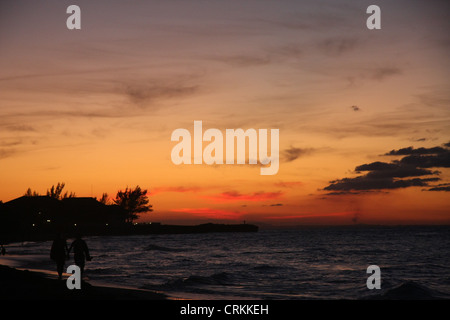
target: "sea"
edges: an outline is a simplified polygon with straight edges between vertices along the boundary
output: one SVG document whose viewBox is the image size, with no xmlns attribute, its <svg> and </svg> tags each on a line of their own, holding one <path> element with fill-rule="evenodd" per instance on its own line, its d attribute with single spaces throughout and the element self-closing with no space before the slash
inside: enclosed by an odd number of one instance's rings
<svg viewBox="0 0 450 320">
<path fill-rule="evenodd" d="M 232 300 L 275 300 L 372 299 L 398 292 L 408 298 L 450 299 L 450 226 L 334 226 L 330 227 L 306 227 L 287 229 L 268 229 L 253 233 L 218 233 L 84 237 L 93 259 L 86 264 L 85 279 L 94 284 L 150 290 L 164 293 L 171 299 Z M 34 270 L 43 270 L 55 274 L 55 267 L 49 256 L 52 241 L 13 243 L 6 246 L 7 253 L 0 261 L 10 258 L 14 267 Z M 379 267 L 380 289 L 368 289 L 367 280 L 372 274 L 367 270 L 372 264 Z M 72 259 L 67 265 L 74 264 Z M 68 239 L 69 246 L 72 239 Z"/>
</svg>

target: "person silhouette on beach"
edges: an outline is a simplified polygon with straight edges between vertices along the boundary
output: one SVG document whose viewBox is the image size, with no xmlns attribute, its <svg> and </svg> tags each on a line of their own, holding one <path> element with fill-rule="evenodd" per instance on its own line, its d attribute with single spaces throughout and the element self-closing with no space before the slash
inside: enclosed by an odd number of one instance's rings
<svg viewBox="0 0 450 320">
<path fill-rule="evenodd" d="M 68 259 L 68 252 L 66 239 L 61 235 L 63 234 L 58 234 L 54 240 L 52 244 L 50 255 L 51 259 L 56 262 L 57 267 L 58 279 L 61 280 L 65 262 L 67 256 Z"/>
<path fill-rule="evenodd" d="M 3 243 L 1 246 L 1 252 L 0 250 L 1 254 L 2 255 L 4 256 L 6 254 L 6 250 L 3 246 Z"/>
<path fill-rule="evenodd" d="M 77 232 L 76 238 L 71 245 L 68 252 L 69 252 L 69 254 L 73 247 L 74 253 L 74 258 L 75 264 L 79 267 L 80 267 L 81 274 L 83 274 L 85 265 L 85 261 L 91 261 L 91 256 L 90 256 L 88 247 L 86 243 L 81 237 L 82 236 L 78 233 Z"/>
</svg>

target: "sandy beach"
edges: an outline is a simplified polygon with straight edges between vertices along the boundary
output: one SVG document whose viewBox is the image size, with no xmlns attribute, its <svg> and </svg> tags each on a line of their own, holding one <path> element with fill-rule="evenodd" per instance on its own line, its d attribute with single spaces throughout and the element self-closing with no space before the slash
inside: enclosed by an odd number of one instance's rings
<svg viewBox="0 0 450 320">
<path fill-rule="evenodd" d="M 20 264 L 15 257 L 0 257 L 0 300 L 100 300 L 166 300 L 167 297 L 163 294 L 145 290 L 125 288 L 114 286 L 93 284 L 83 280 L 80 289 L 71 290 L 67 288 L 66 281 L 68 275 L 63 276 L 63 280 L 58 280 L 56 273 L 45 270 L 41 270 L 18 268 L 14 267 Z"/>
</svg>

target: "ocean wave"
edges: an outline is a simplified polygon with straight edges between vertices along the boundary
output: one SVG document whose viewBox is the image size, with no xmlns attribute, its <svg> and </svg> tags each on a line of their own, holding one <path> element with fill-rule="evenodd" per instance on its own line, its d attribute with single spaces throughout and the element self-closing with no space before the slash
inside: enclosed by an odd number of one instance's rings
<svg viewBox="0 0 450 320">
<path fill-rule="evenodd" d="M 100 258 L 104 258 L 115 257 L 118 255 L 110 254 L 101 254 L 96 257 Z"/>
<path fill-rule="evenodd" d="M 147 251 L 157 251 L 174 252 L 181 252 L 186 251 L 183 249 L 171 248 L 155 245 L 151 244 L 149 245 L 148 245 L 142 250 Z"/>
<path fill-rule="evenodd" d="M 201 276 L 193 275 L 186 278 L 172 280 L 167 282 L 165 286 L 172 288 L 178 288 L 178 289 L 189 286 L 215 285 L 228 286 L 233 285 L 233 283 L 231 275 L 225 272 L 220 272 L 222 273 L 217 273 L 210 276 Z"/>
<path fill-rule="evenodd" d="M 116 274 L 120 273 L 122 269 L 120 268 L 114 268 L 106 267 L 104 268 L 101 267 L 93 269 L 89 269 L 86 271 L 90 274 L 108 275 L 112 274 Z"/>
<path fill-rule="evenodd" d="M 371 296 L 366 299 L 373 300 L 434 300 L 445 299 L 442 293 L 431 289 L 421 284 L 417 283 L 413 281 L 407 281 L 395 287 L 392 287 L 382 294 Z"/>
<path fill-rule="evenodd" d="M 273 266 L 265 264 L 261 264 L 263 265 L 258 265 L 252 268 L 252 270 L 256 271 L 265 272 L 272 271 L 270 272 L 276 271 L 282 268 L 279 266 Z"/>
</svg>

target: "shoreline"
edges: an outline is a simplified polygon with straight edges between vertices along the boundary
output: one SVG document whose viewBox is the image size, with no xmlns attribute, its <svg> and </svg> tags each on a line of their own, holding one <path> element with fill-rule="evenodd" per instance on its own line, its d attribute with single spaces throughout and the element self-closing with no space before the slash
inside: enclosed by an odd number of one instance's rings
<svg viewBox="0 0 450 320">
<path fill-rule="evenodd" d="M 63 276 L 63 280 L 54 279 L 55 273 L 44 270 L 37 270 L 33 269 L 12 267 L 4 264 L 0 264 L 0 300 L 169 300 L 168 296 L 162 293 L 146 290 L 122 287 L 112 285 L 96 283 L 92 284 L 88 281 L 82 280 L 80 290 L 75 289 L 73 290 L 68 289 L 66 285 L 67 276 Z"/>
<path fill-rule="evenodd" d="M 57 228 L 50 226 L 33 227 L 25 230 L 11 232 L 0 235 L 0 244 L 5 245 L 13 243 L 23 242 L 50 241 L 54 239 L 55 234 L 62 233 L 68 238 L 74 238 L 76 234 L 80 232 L 85 236 L 119 236 L 142 235 L 190 234 L 215 233 L 225 233 L 258 232 L 259 227 L 252 224 L 226 224 L 208 223 L 197 225 L 168 225 L 157 223 L 140 223 L 135 225 L 131 224 L 110 226 L 108 224 L 104 225 L 99 225 L 61 226 Z"/>
</svg>

